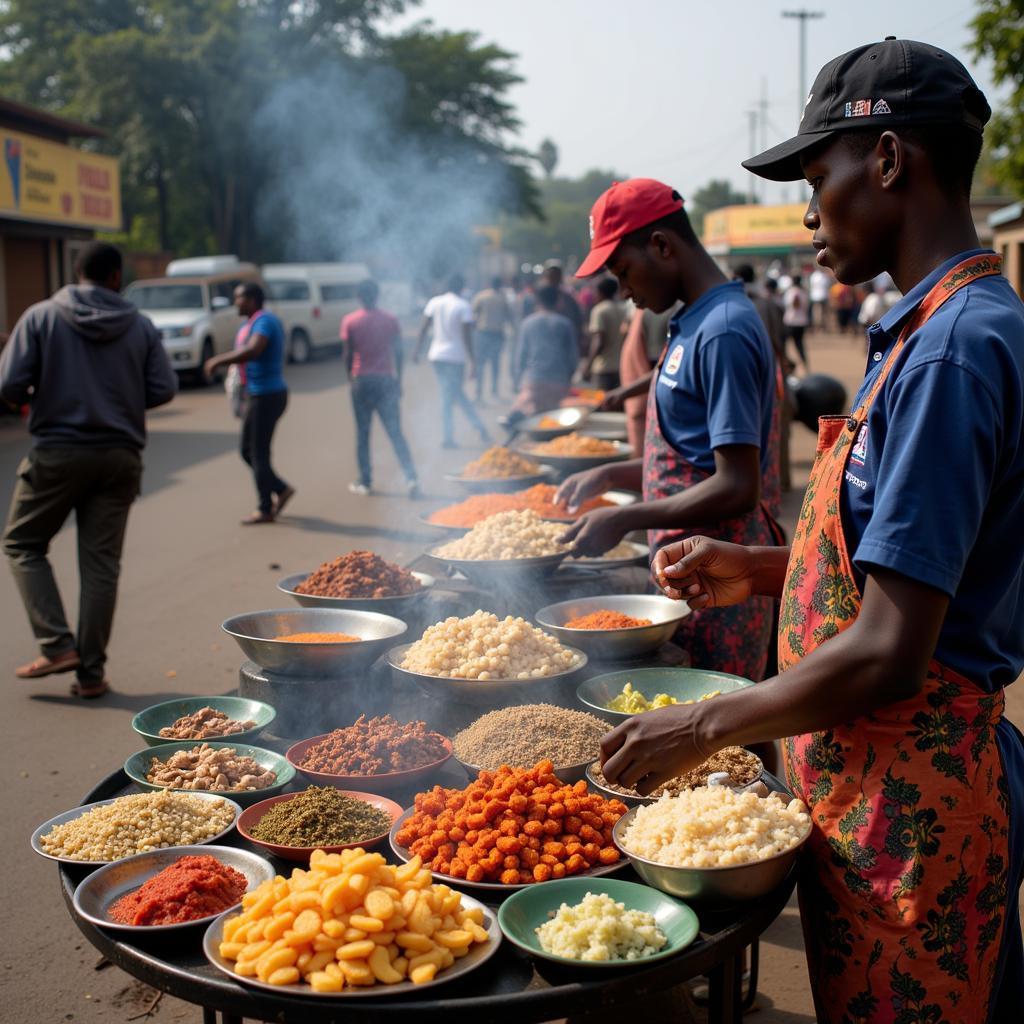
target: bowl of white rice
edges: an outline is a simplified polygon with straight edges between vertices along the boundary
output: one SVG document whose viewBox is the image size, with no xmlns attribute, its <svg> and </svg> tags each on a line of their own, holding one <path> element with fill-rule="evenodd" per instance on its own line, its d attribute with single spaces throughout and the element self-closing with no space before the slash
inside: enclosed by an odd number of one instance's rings
<svg viewBox="0 0 1024 1024">
<path fill-rule="evenodd" d="M 811 831 L 811 820 L 804 802 L 782 793 L 771 793 L 765 798 L 752 791 L 735 791 L 725 786 L 703 786 L 630 809 L 612 828 L 615 843 L 646 883 L 668 894 L 710 906 L 725 906 L 762 897 L 782 884 Z"/>
</svg>

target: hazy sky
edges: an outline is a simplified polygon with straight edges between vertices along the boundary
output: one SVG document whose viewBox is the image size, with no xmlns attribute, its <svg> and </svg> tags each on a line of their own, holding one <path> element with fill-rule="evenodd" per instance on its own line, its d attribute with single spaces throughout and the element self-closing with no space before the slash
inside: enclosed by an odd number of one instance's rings
<svg viewBox="0 0 1024 1024">
<path fill-rule="evenodd" d="M 768 104 L 768 145 L 794 134 L 803 100 L 799 95 L 798 24 L 781 16 L 781 11 L 799 9 L 799 3 L 747 0 L 711 3 L 678 0 L 426 0 L 403 21 L 427 18 L 447 29 L 469 29 L 519 55 L 515 66 L 526 81 L 511 93 L 523 123 L 521 144 L 533 150 L 545 136 L 554 139 L 561 153 L 557 173 L 574 175 L 595 167 L 666 180 L 686 194 L 713 177 L 726 177 L 746 192 L 751 178 L 738 164 L 750 153 L 749 111 L 759 103 L 763 82 Z M 975 64 L 968 53 L 969 23 L 976 5 L 962 0 L 858 0 L 844 3 L 807 1 L 807 9 L 825 12 L 824 18 L 807 22 L 807 89 L 824 62 L 855 46 L 893 35 L 932 42 L 960 57 L 993 101 L 989 69 Z M 803 199 L 802 185 L 758 184 L 763 202 Z"/>
</svg>

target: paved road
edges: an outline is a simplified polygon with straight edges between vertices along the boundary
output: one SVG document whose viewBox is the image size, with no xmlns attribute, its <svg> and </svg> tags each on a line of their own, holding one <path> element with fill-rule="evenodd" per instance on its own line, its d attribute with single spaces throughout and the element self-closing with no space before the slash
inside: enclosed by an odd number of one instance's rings
<svg viewBox="0 0 1024 1024">
<path fill-rule="evenodd" d="M 35 654 L 31 635 L 9 575 L 0 569 L 0 650 L 8 712 L 0 725 L 8 782 L 3 791 L 3 850 L 10 875 L 5 889 L 4 989 L 8 1019 L 41 1024 L 60 1021 L 119 1022 L 143 1011 L 152 993 L 115 969 L 95 970 L 96 954 L 71 925 L 59 896 L 53 866 L 30 854 L 25 840 L 35 824 L 75 803 L 96 781 L 139 747 L 128 725 L 134 711 L 177 694 L 224 693 L 234 688 L 241 655 L 218 626 L 230 614 L 283 604 L 275 589 L 276 579 L 363 545 L 397 561 L 410 561 L 432 536 L 415 521 L 422 506 L 404 499 L 400 473 L 381 431 L 376 438 L 381 497 L 355 498 L 345 488 L 355 474 L 351 416 L 340 363 L 334 359 L 288 370 L 292 398 L 275 446 L 276 468 L 299 492 L 282 522 L 269 527 L 239 528 L 236 521 L 255 506 L 251 480 L 236 454 L 237 426 L 217 389 L 184 391 L 172 405 L 151 416 L 143 496 L 133 510 L 125 553 L 121 593 L 108 669 L 116 692 L 99 702 L 85 704 L 67 697 L 67 676 L 27 684 L 13 680 L 13 666 Z M 790 907 L 764 946 L 761 987 L 764 1024 L 811 1022 L 796 913 Z M 459 424 L 462 452 L 440 452 L 435 383 L 426 368 L 413 368 L 407 381 L 406 427 L 427 491 L 443 496 L 442 475 L 479 451 L 466 424 Z M 832 339 L 811 346 L 814 366 L 854 383 L 862 369 L 861 357 L 850 343 Z M 17 464 L 29 444 L 19 423 L 0 422 L 0 507 L 6 508 Z M 67 599 L 77 594 L 73 531 L 65 530 L 53 544 L 53 561 Z M 167 998 L 155 1010 L 157 1020 L 199 1021 L 198 1010 Z M 797 426 L 793 437 L 797 474 L 805 474 L 813 449 L 810 433 Z M 1011 692 L 1010 704 L 1017 723 L 1024 722 L 1024 695 Z M 793 516 L 798 499 L 788 501 Z"/>
</svg>

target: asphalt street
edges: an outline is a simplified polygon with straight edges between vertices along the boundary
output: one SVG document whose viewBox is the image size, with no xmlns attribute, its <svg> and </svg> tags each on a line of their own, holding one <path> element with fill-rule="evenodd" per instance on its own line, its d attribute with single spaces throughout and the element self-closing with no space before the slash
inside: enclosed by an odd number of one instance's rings
<svg viewBox="0 0 1024 1024">
<path fill-rule="evenodd" d="M 5 941 L 2 958 L 6 1020 L 37 1024 L 63 1021 L 121 1022 L 145 1012 L 155 993 L 113 967 L 96 969 L 98 954 L 78 933 L 63 906 L 54 865 L 32 854 L 26 840 L 36 824 L 71 806 L 141 745 L 128 725 L 135 711 L 179 694 L 223 694 L 235 688 L 241 654 L 218 626 L 228 615 L 288 604 L 274 587 L 281 576 L 313 567 L 352 548 L 368 547 L 397 562 L 410 562 L 435 536 L 415 520 L 426 505 L 405 499 L 401 474 L 379 423 L 374 432 L 377 496 L 355 497 L 346 488 L 355 477 L 352 416 L 341 361 L 332 357 L 289 369 L 290 401 L 275 442 L 275 469 L 298 490 L 284 518 L 274 525 L 242 528 L 237 521 L 256 507 L 251 476 L 236 454 L 238 427 L 219 388 L 185 389 L 171 405 L 151 415 L 143 493 L 132 512 L 123 561 L 120 596 L 107 669 L 114 693 L 88 704 L 68 696 L 68 675 L 27 683 L 14 679 L 13 668 L 37 653 L 21 604 L 8 573 L 0 569 L 0 650 L 7 712 L 0 721 L 6 780 L 2 789 Z M 441 451 L 437 395 L 432 374 L 422 365 L 407 373 L 403 410 L 406 430 L 428 495 L 446 496 L 443 477 L 482 449 L 467 423 L 457 420 L 461 451 Z M 812 1021 L 796 911 L 790 906 L 762 946 L 761 1021 L 768 1024 Z M 863 369 L 863 355 L 850 341 L 831 338 L 811 344 L 814 368 L 834 373 L 852 386 Z M 10 418 L 0 420 L 0 505 L 6 510 L 18 463 L 30 444 L 22 423 Z M 73 622 L 77 592 L 73 523 L 54 540 L 51 557 Z M 158 1002 L 147 1019 L 199 1021 L 199 1009 L 168 998 Z M 802 483 L 814 448 L 810 432 L 794 427 L 795 475 Z M 1024 693 L 1008 692 L 1011 718 L 1024 725 Z M 508 406 L 492 404 L 482 412 L 490 421 Z M 799 495 L 788 500 L 788 518 L 795 516 Z"/>
</svg>

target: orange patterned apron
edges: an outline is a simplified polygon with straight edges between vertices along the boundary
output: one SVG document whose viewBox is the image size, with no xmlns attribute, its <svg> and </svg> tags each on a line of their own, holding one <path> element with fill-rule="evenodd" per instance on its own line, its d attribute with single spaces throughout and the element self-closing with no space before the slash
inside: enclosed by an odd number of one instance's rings
<svg viewBox="0 0 1024 1024">
<path fill-rule="evenodd" d="M 783 745 L 789 786 L 809 805 L 813 824 L 810 864 L 800 885 L 800 903 L 812 986 L 819 1022 L 925 1024 L 960 1021 L 982 1024 L 989 1015 L 1007 901 L 1009 825 L 1009 794 L 994 731 L 1005 707 L 1002 690 L 991 694 L 933 660 L 920 694 L 829 730 L 788 738 Z M 854 622 L 862 605 L 840 521 L 840 491 L 850 450 L 908 337 L 960 288 L 978 278 L 1000 273 L 1000 259 L 986 254 L 962 261 L 928 294 L 904 328 L 872 388 L 852 417 L 822 417 L 816 455 L 791 549 L 780 614 L 779 668 L 782 672 Z"/>
</svg>

